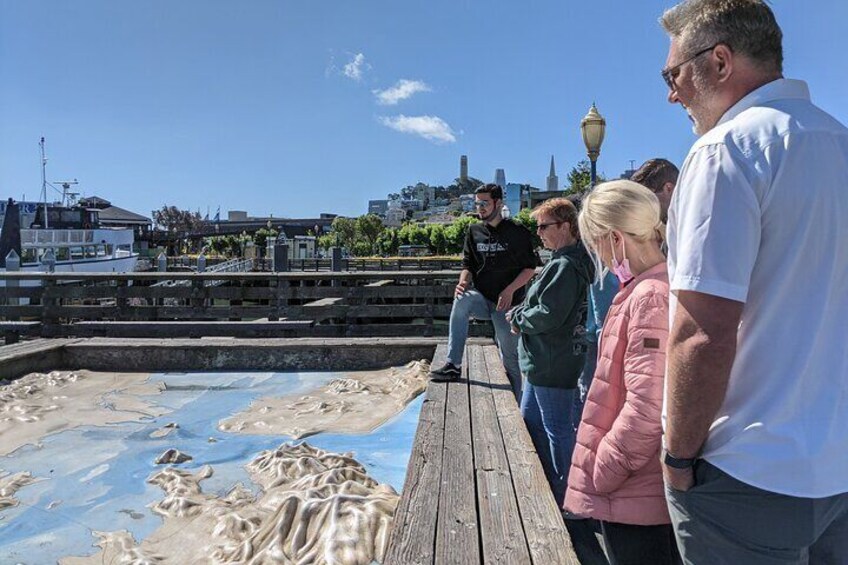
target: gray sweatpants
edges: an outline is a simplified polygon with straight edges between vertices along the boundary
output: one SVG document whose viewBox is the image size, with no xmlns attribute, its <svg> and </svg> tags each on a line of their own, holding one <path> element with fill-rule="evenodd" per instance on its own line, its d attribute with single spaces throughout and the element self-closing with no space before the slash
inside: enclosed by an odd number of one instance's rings
<svg viewBox="0 0 848 565">
<path fill-rule="evenodd" d="M 820 499 L 800 498 L 764 491 L 737 480 L 704 460 L 697 460 L 695 470 L 696 485 L 684 493 L 666 487 L 667 500 L 681 555 L 686 565 L 820 565 L 848 564 L 848 493 Z"/>
</svg>

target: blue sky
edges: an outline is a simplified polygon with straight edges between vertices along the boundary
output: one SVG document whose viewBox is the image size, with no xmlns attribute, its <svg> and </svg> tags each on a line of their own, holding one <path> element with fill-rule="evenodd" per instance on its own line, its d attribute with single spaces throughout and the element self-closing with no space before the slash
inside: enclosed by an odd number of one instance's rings
<svg viewBox="0 0 848 565">
<path fill-rule="evenodd" d="M 578 124 L 594 100 L 609 124 L 598 168 L 610 177 L 650 157 L 663 156 L 680 163 L 694 138 L 683 110 L 668 104 L 659 72 L 665 61 L 668 42 L 656 19 L 672 0 L 516 1 L 494 0 L 228 1 L 0 0 L 0 196 L 35 199 L 40 191 L 39 136 L 47 138 L 48 180 L 79 179 L 83 193 L 105 197 L 115 204 L 145 214 L 165 204 L 196 210 L 245 210 L 254 215 L 305 217 L 324 212 L 364 214 L 368 202 L 413 183 L 448 184 L 458 175 L 460 154 L 468 154 L 470 174 L 488 182 L 498 167 L 505 168 L 507 180 L 543 186 L 551 154 L 555 155 L 562 183 L 569 168 L 585 155 Z M 840 0 L 774 0 L 772 5 L 783 29 L 787 76 L 809 81 L 814 102 L 848 123 L 848 78 L 846 74 L 848 3 Z"/>
</svg>

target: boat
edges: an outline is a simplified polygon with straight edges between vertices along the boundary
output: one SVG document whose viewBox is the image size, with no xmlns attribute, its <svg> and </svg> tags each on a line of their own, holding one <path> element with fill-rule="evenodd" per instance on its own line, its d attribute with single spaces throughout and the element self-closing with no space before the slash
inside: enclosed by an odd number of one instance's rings
<svg viewBox="0 0 848 565">
<path fill-rule="evenodd" d="M 57 187 L 47 181 L 46 171 L 45 138 L 40 137 L 42 190 L 41 202 L 16 202 L 10 197 L 6 203 L 0 202 L 0 217 L 3 223 L 0 227 L 0 272 L 7 271 L 7 259 L 15 260 L 12 251 L 17 255 L 18 270 L 26 272 L 70 272 L 74 273 L 113 272 L 129 272 L 134 270 L 138 259 L 138 253 L 134 252 L 134 230 L 130 227 L 117 228 L 101 226 L 99 218 L 99 209 L 85 207 L 76 202 L 77 193 L 70 192 L 71 185 L 78 184 L 76 180 L 62 182 L 61 202 L 48 203 L 48 186 Z M 40 284 L 39 280 L 23 281 L 23 286 L 34 286 Z M 5 280 L 0 280 L 0 286 L 5 286 Z"/>
<path fill-rule="evenodd" d="M 16 203 L 11 198 L 5 203 L 0 203 L 3 221 L 0 231 L 0 272 L 5 271 L 7 256 L 13 249 L 20 260 L 20 270 L 26 272 L 66 272 L 81 273 L 104 272 L 129 272 L 134 270 L 139 255 L 134 250 L 134 230 L 130 228 L 116 228 L 100 226 L 99 210 L 76 205 L 29 203 Z"/>
</svg>

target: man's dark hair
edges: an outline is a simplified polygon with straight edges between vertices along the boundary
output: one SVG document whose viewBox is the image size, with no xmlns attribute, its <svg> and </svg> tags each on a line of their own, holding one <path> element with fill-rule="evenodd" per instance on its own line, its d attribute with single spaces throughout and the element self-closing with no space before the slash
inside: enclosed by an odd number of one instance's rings
<svg viewBox="0 0 848 565">
<path fill-rule="evenodd" d="M 668 160 L 661 158 L 650 159 L 640 166 L 638 170 L 631 175 L 631 180 L 644 186 L 655 193 L 660 192 L 666 183 L 676 184 L 678 178 L 679 172 L 678 168 Z"/>
<path fill-rule="evenodd" d="M 489 183 L 479 187 L 475 190 L 475 194 L 489 194 L 493 200 L 503 200 L 503 193 L 502 188 L 498 185 L 493 183 Z"/>
</svg>

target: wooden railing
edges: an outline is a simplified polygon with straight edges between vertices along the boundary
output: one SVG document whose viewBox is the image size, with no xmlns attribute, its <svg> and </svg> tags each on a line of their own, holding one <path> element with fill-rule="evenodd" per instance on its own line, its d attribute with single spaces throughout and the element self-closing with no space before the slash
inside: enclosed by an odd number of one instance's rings
<svg viewBox="0 0 848 565">
<path fill-rule="evenodd" d="M 457 271 L 429 271 L 241 273 L 82 273 L 0 273 L 0 315 L 7 323 L 38 322 L 37 333 L 44 336 L 96 335 L 166 337 L 221 335 L 248 337 L 297 336 L 446 336 Z M 489 324 L 472 327 L 471 335 L 491 335 Z M 176 281 L 180 284 L 160 285 L 161 281 Z"/>
<path fill-rule="evenodd" d="M 402 258 L 347 258 L 342 260 L 342 271 L 402 271 L 457 270 L 461 269 L 461 257 L 404 257 Z M 289 259 L 289 268 L 293 271 L 331 271 L 331 259 L 313 258 L 311 259 Z"/>
<path fill-rule="evenodd" d="M 394 258 L 342 258 L 340 271 L 402 271 L 461 270 L 461 257 L 396 257 Z M 309 272 L 332 271 L 332 263 L 330 258 L 304 258 L 302 259 L 289 259 L 288 266 L 289 271 L 304 271 Z M 168 270 L 187 271 L 197 270 L 197 256 L 185 256 L 168 257 L 167 264 Z M 255 271 L 271 271 L 271 261 L 263 256 L 255 260 Z M 206 259 L 207 268 L 229 259 L 213 256 Z M 155 270 L 157 266 L 157 261 L 155 257 L 144 259 L 147 270 Z"/>
</svg>

